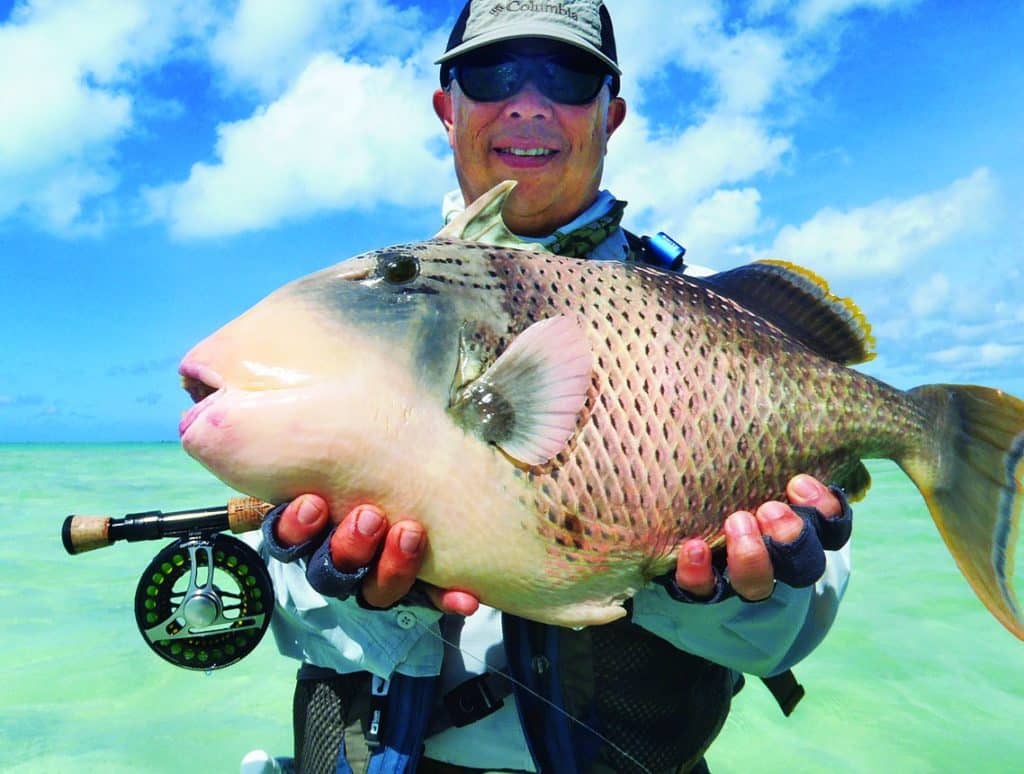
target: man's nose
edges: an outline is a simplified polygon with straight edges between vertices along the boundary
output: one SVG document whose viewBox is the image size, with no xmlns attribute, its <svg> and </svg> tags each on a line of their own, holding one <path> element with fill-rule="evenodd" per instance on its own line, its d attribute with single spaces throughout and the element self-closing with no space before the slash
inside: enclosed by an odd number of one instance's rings
<svg viewBox="0 0 1024 774">
<path fill-rule="evenodd" d="M 544 96 L 531 81 L 527 81 L 520 90 L 506 101 L 504 112 L 507 117 L 521 119 L 546 119 L 552 116 L 552 105 L 551 100 Z"/>
</svg>

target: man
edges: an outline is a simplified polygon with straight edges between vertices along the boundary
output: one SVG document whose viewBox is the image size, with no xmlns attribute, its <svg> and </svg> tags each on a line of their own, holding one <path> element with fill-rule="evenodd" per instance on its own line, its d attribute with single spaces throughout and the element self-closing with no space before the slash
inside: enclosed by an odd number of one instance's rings
<svg viewBox="0 0 1024 774">
<path fill-rule="evenodd" d="M 698 771 L 727 714 L 737 671 L 768 675 L 783 671 L 814 648 L 830 626 L 846 580 L 846 555 L 823 552 L 814 528 L 849 524 L 849 509 L 836 493 L 809 476 L 796 476 L 786 490 L 790 503 L 817 510 L 805 519 L 781 501 L 733 514 L 725 521 L 725 571 L 720 571 L 703 539 L 682 543 L 675 572 L 637 593 L 626 620 L 573 633 L 498 614 L 464 591 L 424 588 L 415 581 L 429 538 L 413 514 L 385 514 L 369 503 L 343 515 L 333 530 L 325 501 L 314 495 L 300 496 L 268 519 L 264 531 L 270 553 L 288 563 L 270 562 L 279 599 L 274 631 L 281 651 L 305 661 L 296 695 L 296 754 L 301 771 L 333 771 L 340 752 L 356 770 L 373 751 L 373 771 L 468 771 L 489 769 L 561 771 Z M 623 206 L 600 187 L 607 141 L 627 117 L 610 17 L 600 0 L 505 4 L 473 0 L 466 5 L 449 39 L 433 104 L 453 150 L 460 189 L 449 210 L 467 204 L 504 179 L 519 181 L 502 213 L 511 232 L 563 254 L 600 259 L 644 260 L 644 247 L 617 225 Z M 819 584 L 799 589 L 775 581 L 782 562 L 821 565 L 828 553 L 828 569 Z M 451 646 L 454 641 L 516 679 L 477 678 L 485 667 Z M 371 698 L 369 673 L 377 674 L 376 694 Z M 440 624 L 446 647 L 432 624 L 445 612 Z"/>
</svg>

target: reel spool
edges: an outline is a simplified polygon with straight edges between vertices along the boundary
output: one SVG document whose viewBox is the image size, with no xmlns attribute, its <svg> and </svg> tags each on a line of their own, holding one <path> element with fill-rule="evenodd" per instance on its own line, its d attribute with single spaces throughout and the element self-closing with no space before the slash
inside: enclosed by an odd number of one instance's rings
<svg viewBox="0 0 1024 774">
<path fill-rule="evenodd" d="M 211 535 L 194 535 L 176 540 L 158 553 L 143 573 L 136 591 L 135 616 L 140 632 L 150 648 L 162 658 L 179 667 L 205 671 L 229 666 L 249 654 L 260 642 L 269 624 L 274 602 L 271 580 L 265 564 L 257 553 L 244 543 L 225 534 L 218 533 Z"/>
</svg>

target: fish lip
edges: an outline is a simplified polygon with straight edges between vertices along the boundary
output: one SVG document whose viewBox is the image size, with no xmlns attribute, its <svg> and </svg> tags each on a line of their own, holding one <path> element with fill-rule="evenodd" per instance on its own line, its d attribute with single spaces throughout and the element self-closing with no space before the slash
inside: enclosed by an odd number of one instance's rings
<svg viewBox="0 0 1024 774">
<path fill-rule="evenodd" d="M 191 379 L 201 382 L 214 390 L 220 390 L 224 385 L 224 379 L 215 370 L 204 364 L 193 361 L 185 360 L 180 365 L 178 371 L 179 375 L 183 377 L 183 381 L 187 379 Z"/>
<path fill-rule="evenodd" d="M 223 392 L 223 390 L 217 390 L 206 397 L 194 405 L 183 414 L 178 426 L 179 438 L 183 438 L 188 430 L 199 416 L 209 408 Z"/>
<path fill-rule="evenodd" d="M 179 373 L 182 378 L 182 385 L 196 403 L 183 414 L 178 427 L 179 437 L 182 438 L 195 421 L 224 391 L 224 380 L 217 372 L 203 364 L 191 361 L 184 361 L 179 367 Z M 203 394 L 202 398 L 197 399 L 197 394 Z"/>
</svg>

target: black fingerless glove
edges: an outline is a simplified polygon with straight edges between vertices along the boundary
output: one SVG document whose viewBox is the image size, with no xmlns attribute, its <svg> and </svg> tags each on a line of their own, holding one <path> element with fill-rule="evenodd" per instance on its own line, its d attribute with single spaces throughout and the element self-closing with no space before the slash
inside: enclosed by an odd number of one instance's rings
<svg viewBox="0 0 1024 774">
<path fill-rule="evenodd" d="M 822 577 L 826 564 L 824 550 L 840 550 L 848 541 L 852 532 L 852 509 L 842 489 L 831 485 L 830 490 L 840 503 L 843 512 L 836 518 L 826 518 L 817 508 L 806 506 L 790 506 L 804 521 L 804 528 L 794 541 L 784 544 L 778 543 L 768 536 L 763 536 L 772 563 L 775 580 L 794 588 L 803 588 L 813 585 Z M 760 600 L 746 600 L 733 589 L 724 566 L 718 566 L 725 560 L 719 559 L 713 566 L 715 586 L 710 597 L 697 597 L 683 589 L 676 583 L 674 570 L 653 580 L 663 586 L 674 600 L 691 604 L 715 604 L 736 595 L 748 603 L 762 602 L 771 597 Z"/>
<path fill-rule="evenodd" d="M 366 566 L 350 573 L 341 572 L 333 564 L 330 553 L 330 544 L 334 529 L 310 539 L 301 544 L 289 547 L 281 544 L 276 538 L 276 528 L 287 503 L 277 506 L 268 513 L 261 526 L 263 537 L 271 557 L 283 563 L 291 563 L 299 559 L 308 558 L 305 574 L 310 586 L 323 596 L 345 599 L 357 592 L 363 579 L 368 574 L 370 567 Z"/>
</svg>

